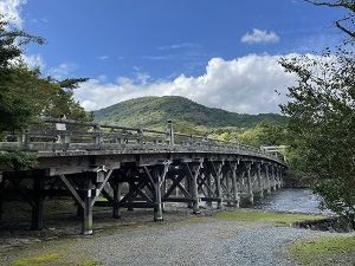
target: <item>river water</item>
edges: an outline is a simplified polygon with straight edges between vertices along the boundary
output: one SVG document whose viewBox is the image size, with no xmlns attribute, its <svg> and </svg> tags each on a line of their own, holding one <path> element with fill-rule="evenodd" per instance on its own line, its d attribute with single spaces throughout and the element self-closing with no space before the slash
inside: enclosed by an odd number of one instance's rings
<svg viewBox="0 0 355 266">
<path fill-rule="evenodd" d="M 273 192 L 272 195 L 267 196 L 263 199 L 258 200 L 256 203 L 255 208 L 273 211 L 288 212 L 295 213 L 318 214 L 325 214 L 330 212 L 327 210 L 321 211 L 318 207 L 320 203 L 320 197 L 312 193 L 312 191 L 308 189 L 283 189 Z"/>
</svg>

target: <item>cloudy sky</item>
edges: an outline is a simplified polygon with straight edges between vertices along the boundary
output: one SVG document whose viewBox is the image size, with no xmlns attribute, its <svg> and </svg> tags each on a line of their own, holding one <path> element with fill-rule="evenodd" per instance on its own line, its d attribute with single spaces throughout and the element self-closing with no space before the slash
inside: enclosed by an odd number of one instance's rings
<svg viewBox="0 0 355 266">
<path fill-rule="evenodd" d="M 282 55 L 288 57 L 306 53 L 315 54 L 325 48 L 338 42 L 343 36 L 332 26 L 335 19 L 344 15 L 342 10 L 314 7 L 301 0 L 220 0 L 216 1 L 194 0 L 109 0 L 102 1 L 72 0 L 51 1 L 45 0 L 0 0 L 0 12 L 10 19 L 14 25 L 27 31 L 45 37 L 47 42 L 43 47 L 29 46 L 26 50 L 26 59 L 30 64 L 40 66 L 44 73 L 59 79 L 70 77 L 87 77 L 91 79 L 75 91 L 75 96 L 87 110 L 94 110 L 131 98 L 149 95 L 178 95 L 186 97 L 208 106 L 221 108 L 231 111 L 247 113 L 279 112 L 278 104 L 286 101 L 285 92 L 288 85 L 292 84 L 294 77 L 284 72 L 277 62 Z"/>
</svg>

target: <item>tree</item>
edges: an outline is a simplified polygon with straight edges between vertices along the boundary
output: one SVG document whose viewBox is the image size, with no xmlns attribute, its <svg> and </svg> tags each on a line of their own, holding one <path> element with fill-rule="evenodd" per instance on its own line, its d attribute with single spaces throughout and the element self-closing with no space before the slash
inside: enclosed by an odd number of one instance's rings
<svg viewBox="0 0 355 266">
<path fill-rule="evenodd" d="M 354 14 L 355 10 L 355 1 L 353 0 L 339 0 L 325 1 L 309 0 L 305 0 L 306 2 L 311 3 L 318 6 L 324 6 L 336 8 L 342 8 L 350 12 L 349 13 L 349 14 L 343 18 L 339 19 L 335 22 L 337 28 L 338 28 L 352 38 L 355 38 L 355 27 L 354 29 L 355 22 L 355 18 Z"/>
<path fill-rule="evenodd" d="M 73 89 L 77 88 L 78 84 L 87 79 L 66 79 L 62 81 L 58 81 L 48 77 L 43 77 L 39 69 L 31 69 L 25 64 L 21 58 L 23 46 L 31 42 L 43 44 L 45 39 L 31 35 L 22 31 L 10 29 L 6 21 L 2 20 L 0 15 L 0 132 L 7 130 L 20 130 L 26 128 L 30 124 L 37 120 L 40 115 L 48 115 L 58 117 L 64 114 L 69 118 L 81 120 L 87 120 L 88 116 L 82 107 L 73 98 Z"/>
<path fill-rule="evenodd" d="M 30 69 L 24 62 L 21 57 L 23 54 L 23 47 L 30 42 L 34 43 L 43 44 L 45 40 L 40 37 L 34 36 L 19 30 L 13 29 L 5 22 L 0 14 L 0 138 L 5 131 L 23 130 L 33 123 L 38 122 L 38 118 L 42 115 L 57 117 L 64 115 L 69 118 L 80 120 L 89 120 L 90 118 L 80 104 L 73 99 L 73 90 L 77 87 L 80 82 L 86 81 L 86 79 L 66 79 L 61 81 L 55 80 L 50 77 L 44 77 L 39 69 Z M 21 152 L 2 152 L 0 155 L 0 168 L 12 168 L 17 170 L 31 166 L 35 161 L 32 155 Z"/>
<path fill-rule="evenodd" d="M 317 57 L 305 56 L 289 59 L 283 58 L 280 63 L 288 72 L 295 73 L 298 78 L 297 85 L 288 88 L 290 101 L 281 107 L 283 112 L 290 116 L 289 125 L 290 138 L 293 139 L 292 147 L 297 159 L 297 167 L 311 176 L 312 184 L 315 191 L 323 197 L 324 206 L 345 217 L 351 226 L 355 229 L 355 92 L 355 61 L 354 46 L 350 45 L 339 47 L 335 52 L 327 51 Z"/>
</svg>

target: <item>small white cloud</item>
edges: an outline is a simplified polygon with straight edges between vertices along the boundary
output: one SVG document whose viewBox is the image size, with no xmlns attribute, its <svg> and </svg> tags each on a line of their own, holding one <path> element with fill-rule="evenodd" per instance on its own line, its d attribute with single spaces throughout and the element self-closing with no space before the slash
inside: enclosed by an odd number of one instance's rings
<svg viewBox="0 0 355 266">
<path fill-rule="evenodd" d="M 25 63 L 31 68 L 38 68 L 42 70 L 45 68 L 45 64 L 41 55 L 39 54 L 33 54 L 31 55 L 22 55 L 22 58 Z"/>
<path fill-rule="evenodd" d="M 70 73 L 76 69 L 76 68 L 75 64 L 69 63 L 63 63 L 55 67 L 53 67 L 48 70 L 48 75 L 54 78 L 59 80 L 62 79 L 67 78 Z"/>
<path fill-rule="evenodd" d="M 158 50 L 169 50 L 176 49 L 191 48 L 195 48 L 200 47 L 200 45 L 195 43 L 191 43 L 185 42 L 184 43 L 180 43 L 176 44 L 166 45 L 157 47 Z"/>
<path fill-rule="evenodd" d="M 27 0 L 0 0 L 0 12 L 9 23 L 17 27 L 22 28 L 23 20 L 21 16 L 21 10 L 23 5 L 27 3 Z"/>
<path fill-rule="evenodd" d="M 166 60 L 171 59 L 171 56 L 170 55 L 162 56 L 148 55 L 142 56 L 142 59 L 156 61 Z"/>
<path fill-rule="evenodd" d="M 105 55 L 101 55 L 103 56 L 98 56 L 97 59 L 101 60 L 105 60 L 109 59 L 109 56 Z"/>
<path fill-rule="evenodd" d="M 280 40 L 280 38 L 275 32 L 271 31 L 256 29 L 256 28 L 251 31 L 253 32 L 248 32 L 244 35 L 242 36 L 241 41 L 243 43 L 251 44 L 260 43 L 278 43 Z"/>
</svg>

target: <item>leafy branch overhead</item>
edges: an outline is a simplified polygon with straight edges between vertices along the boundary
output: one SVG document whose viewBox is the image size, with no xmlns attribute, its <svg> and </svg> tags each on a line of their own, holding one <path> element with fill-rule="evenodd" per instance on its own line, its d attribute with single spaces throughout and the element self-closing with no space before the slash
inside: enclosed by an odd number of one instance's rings
<svg viewBox="0 0 355 266">
<path fill-rule="evenodd" d="M 353 0 L 345 0 L 325 1 L 309 0 L 305 0 L 306 2 L 319 6 L 323 6 L 335 8 L 342 8 L 346 9 L 349 13 L 348 15 L 343 18 L 339 19 L 335 22 L 336 26 L 345 33 L 349 35 L 351 38 L 355 38 L 355 30 L 354 26 L 355 22 L 355 1 Z"/>
</svg>

